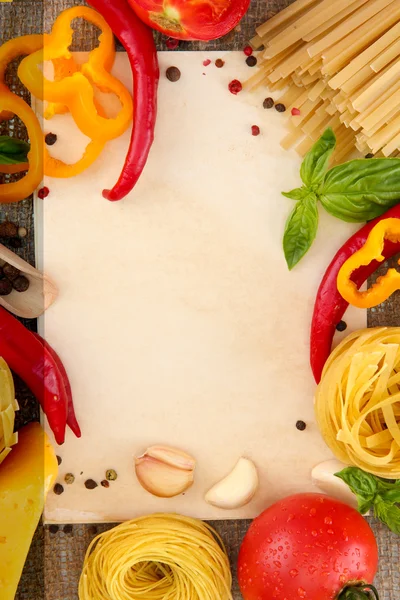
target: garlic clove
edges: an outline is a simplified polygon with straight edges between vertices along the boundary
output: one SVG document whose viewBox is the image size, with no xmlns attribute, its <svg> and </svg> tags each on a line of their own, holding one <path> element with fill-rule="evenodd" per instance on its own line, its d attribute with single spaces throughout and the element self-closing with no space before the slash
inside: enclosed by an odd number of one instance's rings
<svg viewBox="0 0 400 600">
<path fill-rule="evenodd" d="M 176 496 L 184 492 L 193 484 L 194 476 L 195 460 L 189 455 L 177 449 L 164 446 L 151 446 L 142 456 L 135 458 L 135 470 L 139 482 L 144 489 L 157 497 L 168 498 Z"/>
<path fill-rule="evenodd" d="M 145 455 L 149 456 L 164 463 L 174 466 L 181 469 L 188 470 L 193 470 L 195 467 L 195 460 L 191 456 L 184 452 L 178 449 L 165 446 L 152 446 L 146 450 Z"/>
<path fill-rule="evenodd" d="M 356 497 L 347 485 L 339 478 L 334 474 L 349 466 L 335 459 L 332 459 L 321 463 L 314 467 L 311 474 L 313 483 L 315 485 L 323 492 L 357 509 L 358 504 Z"/>
<path fill-rule="evenodd" d="M 224 509 L 232 509 L 241 507 L 249 503 L 257 491 L 259 482 L 257 470 L 254 464 L 251 460 L 241 457 L 236 464 L 232 471 L 223 479 L 217 483 L 209 490 L 205 496 L 205 501 L 214 506 Z"/>
</svg>

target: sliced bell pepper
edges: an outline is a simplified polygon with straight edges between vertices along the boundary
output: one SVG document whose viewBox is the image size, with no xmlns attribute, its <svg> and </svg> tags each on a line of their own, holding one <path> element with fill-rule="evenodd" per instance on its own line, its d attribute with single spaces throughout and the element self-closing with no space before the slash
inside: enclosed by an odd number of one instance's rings
<svg viewBox="0 0 400 600">
<path fill-rule="evenodd" d="M 380 221 L 370 232 L 364 245 L 348 259 L 342 266 L 338 274 L 337 281 L 338 291 L 345 300 L 351 304 L 359 308 L 371 308 L 385 301 L 391 294 L 400 289 L 400 274 L 396 269 L 391 268 L 382 276 L 366 291 L 359 291 L 356 285 L 351 279 L 352 273 L 359 268 L 369 265 L 372 261 L 383 262 L 385 258 L 383 251 L 386 239 L 398 245 L 400 250 L 400 219 L 394 218 L 388 218 Z"/>
<path fill-rule="evenodd" d="M 11 92 L 5 83 L 5 75 L 6 69 L 9 63 L 16 58 L 23 55 L 28 55 L 35 52 L 43 47 L 43 36 L 38 34 L 34 35 L 22 36 L 5 42 L 0 48 L 0 94 Z M 14 113 L 10 111 L 0 111 L 0 121 L 11 119 L 14 115 Z"/>
<path fill-rule="evenodd" d="M 28 156 L 29 168 L 25 176 L 20 180 L 16 182 L 0 184 L 0 203 L 11 203 L 20 201 L 30 196 L 39 185 L 43 177 L 43 136 L 40 124 L 35 114 L 28 104 L 20 97 L 11 93 L 8 89 L 5 92 L 1 91 L 0 96 L 0 111 L 5 111 L 17 115 L 23 122 L 26 126 L 31 146 Z"/>
<path fill-rule="evenodd" d="M 337 277 L 341 267 L 355 252 L 362 248 L 374 226 L 385 218 L 391 218 L 400 219 L 400 203 L 383 214 L 366 224 L 345 242 L 335 255 L 327 268 L 317 292 L 312 319 L 310 335 L 310 363 L 316 383 L 319 383 L 324 365 L 330 354 L 336 327 L 343 317 L 349 304 L 340 294 L 337 288 Z M 350 277 L 358 289 L 376 270 L 381 263 L 373 260 L 365 266 L 358 268 Z M 386 239 L 382 253 L 387 261 L 400 251 L 399 244 Z"/>
<path fill-rule="evenodd" d="M 15 174 L 23 172 L 28 170 L 29 168 L 29 163 L 20 163 L 18 164 L 0 164 L 0 173 L 7 174 Z"/>
<path fill-rule="evenodd" d="M 51 35 L 44 34 L 44 48 L 24 58 L 18 69 L 19 78 L 34 96 L 42 100 L 67 106 L 79 129 L 92 140 L 106 141 L 119 137 L 128 128 L 133 116 L 133 103 L 131 94 L 120 81 L 109 73 L 114 59 L 114 38 L 111 30 L 102 16 L 91 8 L 81 6 L 67 9 L 56 19 Z M 45 61 L 72 57 L 69 48 L 72 43 L 73 33 L 71 22 L 75 17 L 83 17 L 101 29 L 100 45 L 90 53 L 88 61 L 81 66 L 80 70 L 58 81 L 51 81 L 45 78 L 39 66 Z M 106 118 L 98 114 L 95 102 L 93 85 L 103 91 L 115 93 L 121 104 L 121 110 L 115 118 Z"/>
</svg>

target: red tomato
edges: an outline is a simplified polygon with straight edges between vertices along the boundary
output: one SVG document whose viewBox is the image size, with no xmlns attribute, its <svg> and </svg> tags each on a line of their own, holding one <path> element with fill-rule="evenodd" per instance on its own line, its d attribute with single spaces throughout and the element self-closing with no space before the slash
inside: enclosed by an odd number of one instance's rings
<svg viewBox="0 0 400 600">
<path fill-rule="evenodd" d="M 373 532 L 366 521 L 357 511 L 341 502 L 321 494 L 300 494 L 285 498 L 265 510 L 251 525 L 244 539 L 239 553 L 238 568 L 239 583 L 244 600 L 335 600 L 346 584 L 358 582 L 371 583 L 377 571 L 378 551 Z"/>
<path fill-rule="evenodd" d="M 170 37 L 187 40 L 210 40 L 219 38 L 226 34 L 234 28 L 245 14 L 250 4 L 250 0 L 128 0 L 140 19 L 153 28 L 162 32 Z"/>
</svg>

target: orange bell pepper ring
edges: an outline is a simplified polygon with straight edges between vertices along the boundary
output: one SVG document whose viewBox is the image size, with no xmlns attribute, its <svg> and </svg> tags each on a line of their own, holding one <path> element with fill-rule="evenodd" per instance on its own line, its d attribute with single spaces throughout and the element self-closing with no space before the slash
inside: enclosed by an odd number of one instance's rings
<svg viewBox="0 0 400 600">
<path fill-rule="evenodd" d="M 5 42 L 0 48 L 0 94 L 11 92 L 5 83 L 5 72 L 9 63 L 16 58 L 23 55 L 28 55 L 37 51 L 43 47 L 43 35 L 29 35 L 16 38 Z M 13 117 L 14 113 L 7 111 L 0 111 L 0 121 L 10 119 Z"/>
<path fill-rule="evenodd" d="M 23 121 L 26 126 L 31 147 L 28 156 L 29 168 L 25 176 L 19 181 L 10 183 L 0 184 L 0 203 L 11 203 L 20 201 L 30 196 L 39 185 L 43 177 L 43 136 L 39 121 L 31 108 L 23 99 L 9 91 L 6 92 L 0 91 L 0 111 L 6 111 L 17 116 Z"/>
<path fill-rule="evenodd" d="M 385 275 L 378 277 L 377 281 L 366 291 L 359 291 L 355 283 L 350 279 L 353 272 L 357 270 L 359 267 L 368 265 L 374 260 L 380 262 L 384 261 L 383 251 L 385 240 L 400 244 L 400 219 L 394 218 L 388 218 L 380 221 L 370 232 L 364 246 L 354 253 L 342 266 L 338 274 L 337 281 L 337 287 L 340 294 L 346 301 L 355 306 L 361 308 L 371 308 L 385 301 L 391 294 L 400 289 L 400 274 L 395 268 L 390 268 Z"/>
<path fill-rule="evenodd" d="M 113 63 L 115 51 L 113 33 L 102 16 L 88 7 L 78 6 L 66 10 L 56 19 L 51 35 L 44 35 L 44 48 L 26 57 L 19 66 L 18 73 L 21 80 L 32 94 L 39 99 L 67 106 L 75 122 L 81 131 L 91 139 L 104 142 L 118 137 L 127 130 L 133 115 L 133 103 L 131 94 L 121 82 L 109 73 Z M 39 65 L 45 61 L 72 57 L 69 48 L 72 43 L 73 33 L 70 23 L 75 17 L 82 17 L 103 30 L 99 38 L 100 45 L 90 53 L 88 61 L 82 65 L 79 71 L 58 81 L 51 81 L 44 77 Z M 101 116 L 96 108 L 93 85 L 103 91 L 115 93 L 121 104 L 121 108 L 116 118 L 108 118 Z"/>
</svg>

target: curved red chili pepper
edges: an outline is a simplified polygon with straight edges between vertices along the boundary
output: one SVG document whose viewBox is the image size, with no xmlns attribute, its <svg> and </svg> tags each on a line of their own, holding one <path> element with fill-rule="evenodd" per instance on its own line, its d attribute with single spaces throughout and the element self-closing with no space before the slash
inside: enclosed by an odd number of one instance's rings
<svg viewBox="0 0 400 600">
<path fill-rule="evenodd" d="M 310 362 L 315 381 L 319 383 L 324 365 L 331 351 L 332 342 L 337 325 L 342 318 L 348 306 L 348 302 L 344 300 L 337 290 L 337 278 L 339 270 L 346 260 L 364 245 L 370 232 L 377 223 L 383 219 L 390 218 L 400 218 L 400 205 L 397 205 L 382 215 L 369 222 L 351 237 L 338 251 L 328 267 L 322 280 L 317 293 L 312 320 L 310 342 Z M 373 261 L 369 264 L 361 267 L 354 272 L 351 278 L 356 284 L 358 288 L 374 273 L 381 264 L 377 261 Z M 385 259 L 389 259 L 400 251 L 400 244 L 386 240 L 383 252 Z"/>
<path fill-rule="evenodd" d="M 76 417 L 73 401 L 72 391 L 67 372 L 62 361 L 54 349 L 38 334 L 34 333 L 35 337 L 39 340 L 52 356 L 60 372 L 64 385 L 66 393 L 68 409 L 67 418 L 67 424 L 77 438 L 81 438 L 81 432 L 79 424 Z"/>
<path fill-rule="evenodd" d="M 49 424 L 57 443 L 61 445 L 64 441 L 67 418 L 67 399 L 65 387 L 59 369 L 50 353 L 34 335 L 27 328 L 8 312 L 0 307 L 0 354 L 15 373 L 26 383 L 41 405 L 47 417 Z"/>
<path fill-rule="evenodd" d="M 157 110 L 157 91 L 159 76 L 159 69 L 156 49 L 151 29 L 144 24 L 136 15 L 126 0 L 111 1 L 107 0 L 89 0 L 89 4 L 103 16 L 127 52 L 133 75 L 134 103 L 134 119 L 130 145 L 122 172 L 118 181 L 112 190 L 103 190 L 103 196 L 110 201 L 120 200 L 132 190 L 139 178 L 147 161 L 148 155 L 154 139 L 154 132 Z"/>
</svg>

